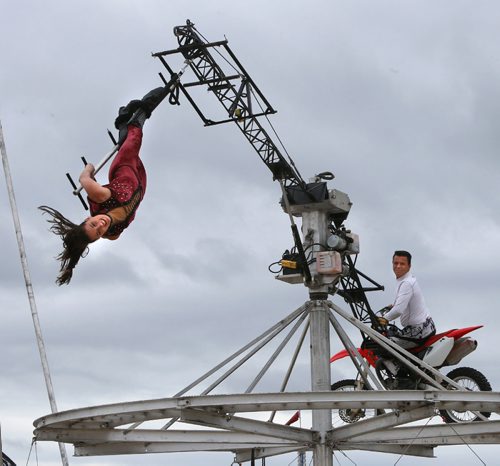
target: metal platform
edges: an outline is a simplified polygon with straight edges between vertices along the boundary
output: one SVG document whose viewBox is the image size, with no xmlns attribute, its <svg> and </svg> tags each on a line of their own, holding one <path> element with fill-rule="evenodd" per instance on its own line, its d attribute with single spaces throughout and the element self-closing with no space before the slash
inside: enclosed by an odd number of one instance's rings
<svg viewBox="0 0 500 466">
<path fill-rule="evenodd" d="M 74 444 L 76 456 L 208 451 L 233 452 L 238 463 L 291 452 L 312 451 L 317 463 L 328 464 L 335 450 L 363 450 L 428 457 L 432 457 L 436 446 L 471 444 L 500 444 L 500 420 L 474 422 L 455 424 L 437 424 L 431 420 L 440 420 L 439 410 L 469 411 L 479 413 L 500 412 L 500 392 L 466 391 L 458 385 L 451 390 L 445 389 L 434 380 L 435 389 L 403 391 L 373 390 L 346 391 L 314 390 L 307 392 L 285 392 L 286 384 L 293 366 L 291 362 L 280 393 L 250 393 L 294 333 L 303 327 L 292 361 L 296 358 L 307 332 L 311 331 L 311 342 L 315 338 L 313 329 L 315 313 L 324 313 L 322 328 L 329 321 L 347 349 L 354 353 L 352 344 L 335 317 L 334 313 L 376 337 L 376 332 L 329 301 L 309 301 L 283 319 L 182 390 L 174 397 L 103 405 L 71 410 L 42 417 L 34 422 L 36 439 Z M 264 367 L 243 394 L 213 395 L 209 393 L 288 327 L 292 327 Z M 228 365 L 227 371 L 198 396 L 183 396 L 189 391 L 221 370 Z M 303 419 L 311 420 L 311 428 L 291 427 L 282 420 L 297 410 L 301 411 Z M 333 414 L 363 412 L 351 423 L 338 427 Z M 379 334 L 380 344 L 387 344 L 390 352 L 394 344 Z M 435 369 L 422 366 L 418 371 L 432 374 Z M 325 418 L 319 428 L 314 425 L 319 415 Z M 425 420 L 425 425 L 411 426 L 407 424 Z M 204 430 L 194 430 L 194 426 L 202 426 Z"/>
<path fill-rule="evenodd" d="M 226 451 L 235 453 L 237 462 L 248 461 L 253 454 L 255 458 L 303 450 L 311 450 L 321 439 L 317 431 L 253 419 L 258 413 L 276 411 L 372 408 L 394 410 L 388 413 L 331 430 L 327 434 L 326 443 L 335 450 L 357 449 L 406 454 L 429 457 L 434 456 L 434 447 L 448 445 L 500 443 L 500 421 L 400 427 L 411 422 L 432 417 L 440 409 L 500 411 L 500 392 L 431 391 L 391 391 L 337 392 L 328 391 L 311 393 L 266 393 L 177 397 L 103 405 L 72 410 L 46 416 L 34 421 L 37 440 L 48 440 L 74 444 L 76 456 L 154 453 L 197 451 Z M 168 430 L 163 427 L 129 429 L 129 425 L 136 422 L 166 421 L 177 417 L 181 423 L 210 427 L 203 430 Z"/>
</svg>

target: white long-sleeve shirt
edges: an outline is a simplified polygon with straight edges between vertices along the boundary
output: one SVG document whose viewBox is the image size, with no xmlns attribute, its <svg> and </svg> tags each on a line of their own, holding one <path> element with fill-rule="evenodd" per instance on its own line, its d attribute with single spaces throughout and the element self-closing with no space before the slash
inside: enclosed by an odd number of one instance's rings
<svg viewBox="0 0 500 466">
<path fill-rule="evenodd" d="M 409 271 L 397 280 L 398 285 L 395 300 L 392 309 L 383 316 L 390 321 L 400 317 L 401 326 L 405 327 L 409 325 L 413 326 L 423 323 L 431 315 L 426 306 L 424 298 L 415 277 Z"/>
</svg>

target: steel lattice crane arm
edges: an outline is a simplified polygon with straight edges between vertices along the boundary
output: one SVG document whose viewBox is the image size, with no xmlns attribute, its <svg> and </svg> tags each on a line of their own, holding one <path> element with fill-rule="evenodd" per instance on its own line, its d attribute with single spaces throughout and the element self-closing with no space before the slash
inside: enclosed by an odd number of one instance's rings
<svg viewBox="0 0 500 466">
<path fill-rule="evenodd" d="M 180 89 L 192 105 L 206 126 L 232 122 L 236 123 L 239 128 L 256 151 L 261 159 L 271 171 L 275 180 L 281 180 L 287 188 L 293 186 L 300 187 L 305 190 L 306 184 L 299 173 L 290 157 L 285 158 L 260 122 L 258 117 L 265 117 L 276 112 L 270 104 L 228 46 L 227 40 L 209 43 L 203 40 L 192 24 L 188 19 L 186 25 L 174 27 L 174 32 L 180 45 L 177 49 L 156 53 L 152 56 L 159 58 L 171 75 L 173 71 L 164 57 L 174 54 L 181 53 L 188 63 L 196 78 L 193 82 L 180 84 Z M 227 118 L 215 121 L 205 116 L 188 91 L 188 89 L 196 86 L 206 86 L 207 91 L 213 94 L 224 107 Z M 221 56 L 234 73 L 228 75 L 210 53 L 212 49 Z M 224 55 L 218 49 L 223 48 Z"/>
<path fill-rule="evenodd" d="M 273 179 L 279 181 L 283 195 L 282 207 L 289 215 L 297 254 L 290 254 L 293 263 L 298 255 L 299 272 L 284 273 L 280 278 L 289 283 L 304 283 L 309 287 L 311 296 L 324 296 L 328 288 L 348 302 L 355 317 L 365 322 L 377 323 L 376 317 L 367 300 L 366 293 L 384 288 L 357 270 L 349 255 L 358 252 L 346 252 L 351 239 L 350 232 L 343 227 L 351 206 L 348 195 L 340 191 L 328 189 L 326 181 L 334 177 L 328 172 L 317 175 L 306 184 L 285 149 L 286 158 L 275 144 L 261 122 L 276 112 L 231 50 L 227 40 L 208 42 L 188 19 L 185 25 L 175 27 L 174 32 L 179 46 L 175 49 L 154 53 L 171 75 L 175 73 L 166 58 L 180 54 L 195 76 L 194 81 L 178 83 L 179 89 L 195 110 L 207 127 L 224 123 L 235 123 L 272 173 Z M 343 271 L 336 274 L 331 287 L 325 284 L 330 278 L 325 279 L 320 275 L 327 272 L 310 271 L 310 265 L 316 269 L 317 254 L 324 251 L 342 256 Z M 218 118 L 208 118 L 195 101 L 194 93 L 202 89 L 215 96 L 221 105 L 224 113 Z M 342 238 L 343 246 L 330 246 L 326 244 L 329 235 Z M 292 217 L 302 217 L 304 244 Z M 367 287 L 362 281 L 369 281 Z"/>
</svg>

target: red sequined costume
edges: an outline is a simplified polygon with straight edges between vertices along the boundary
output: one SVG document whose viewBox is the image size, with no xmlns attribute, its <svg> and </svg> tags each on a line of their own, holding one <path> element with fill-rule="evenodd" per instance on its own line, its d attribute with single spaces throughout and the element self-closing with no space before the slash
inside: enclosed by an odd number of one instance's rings
<svg viewBox="0 0 500 466">
<path fill-rule="evenodd" d="M 111 165 L 108 176 L 109 184 L 103 185 L 111 191 L 111 198 L 101 203 L 97 203 L 88 198 L 91 215 L 106 214 L 111 217 L 111 224 L 104 237 L 116 239 L 121 233 L 134 220 L 136 211 L 145 194 L 147 179 L 145 169 L 139 155 L 142 139 L 142 129 L 129 124 L 127 136 Z"/>
</svg>

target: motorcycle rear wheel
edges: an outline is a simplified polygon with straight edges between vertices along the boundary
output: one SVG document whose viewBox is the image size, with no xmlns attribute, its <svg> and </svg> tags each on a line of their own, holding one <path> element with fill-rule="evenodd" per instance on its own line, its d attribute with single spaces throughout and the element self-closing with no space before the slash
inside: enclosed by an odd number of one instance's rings
<svg viewBox="0 0 500 466">
<path fill-rule="evenodd" d="M 351 424 L 360 420 L 370 418 L 378 414 L 376 409 L 343 408 L 341 409 L 332 411 L 332 427 L 338 427 L 347 424 Z M 331 391 L 354 391 L 359 390 L 357 381 L 353 379 L 346 379 L 334 383 L 331 387 Z"/>
<path fill-rule="evenodd" d="M 492 389 L 490 384 L 485 376 L 480 372 L 475 369 L 467 367 L 461 367 L 453 370 L 446 375 L 467 390 L 474 391 L 491 391 Z M 476 421 L 480 421 L 481 419 L 475 412 L 469 411 L 440 410 L 440 414 L 445 423 L 456 423 Z M 481 414 L 487 418 L 489 418 L 491 414 L 490 412 L 481 412 Z"/>
</svg>

